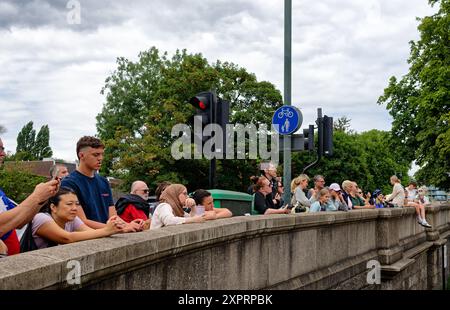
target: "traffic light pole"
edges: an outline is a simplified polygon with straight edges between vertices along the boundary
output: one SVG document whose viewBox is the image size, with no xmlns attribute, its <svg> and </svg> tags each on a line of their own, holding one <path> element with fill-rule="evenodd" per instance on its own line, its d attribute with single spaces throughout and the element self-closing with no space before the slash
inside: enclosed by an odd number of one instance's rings
<svg viewBox="0 0 450 310">
<path fill-rule="evenodd" d="M 209 174 L 209 187 L 210 189 L 214 189 L 215 188 L 216 170 L 216 158 L 212 158 L 210 161 Z"/>
<path fill-rule="evenodd" d="M 291 73 L 292 35 L 292 0 L 285 0 L 284 7 L 284 22 L 285 20 L 284 29 L 284 105 L 291 105 Z M 284 139 L 283 172 L 283 182 L 285 190 L 283 198 L 285 202 L 289 202 L 291 199 L 291 192 L 290 188 L 291 178 L 291 139 Z"/>
</svg>

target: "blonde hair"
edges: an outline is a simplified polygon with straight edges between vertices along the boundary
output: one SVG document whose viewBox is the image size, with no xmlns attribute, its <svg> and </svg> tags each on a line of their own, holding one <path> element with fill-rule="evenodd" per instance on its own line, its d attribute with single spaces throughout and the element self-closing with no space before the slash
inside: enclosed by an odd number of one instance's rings
<svg viewBox="0 0 450 310">
<path fill-rule="evenodd" d="M 330 188 L 326 187 L 317 192 L 316 197 L 318 201 L 322 196 L 323 196 L 327 194 L 329 194 L 329 189 Z"/>
<path fill-rule="evenodd" d="M 390 177 L 390 181 L 391 180 L 394 182 L 400 182 L 400 179 L 395 175 L 394 175 Z"/>
<path fill-rule="evenodd" d="M 423 192 L 423 196 L 425 196 L 428 192 L 428 188 L 426 186 L 422 186 L 418 188 L 418 194 L 421 190 Z"/>
<path fill-rule="evenodd" d="M 305 180 L 307 180 L 309 183 L 310 178 L 305 174 L 300 174 L 300 175 L 292 180 L 291 185 L 291 192 L 294 192 L 295 190 L 300 184 L 302 182 Z"/>
<path fill-rule="evenodd" d="M 354 182 L 353 182 L 349 180 L 345 180 L 345 182 L 344 180 L 342 184 L 342 188 L 346 193 L 347 191 Z"/>
</svg>

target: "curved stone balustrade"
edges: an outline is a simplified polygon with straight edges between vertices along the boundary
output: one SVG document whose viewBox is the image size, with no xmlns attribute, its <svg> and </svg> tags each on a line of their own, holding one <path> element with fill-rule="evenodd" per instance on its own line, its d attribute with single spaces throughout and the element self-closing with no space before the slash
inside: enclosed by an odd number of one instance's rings
<svg viewBox="0 0 450 310">
<path fill-rule="evenodd" d="M 324 212 L 309 214 L 234 217 L 198 224 L 182 225 L 138 233 L 118 235 L 30 252 L 6 258 L 0 260 L 0 289 L 233 289 L 425 289 L 442 288 L 443 245 L 450 247 L 450 204 L 441 204 L 427 208 L 427 218 L 433 229 L 426 230 L 416 222 L 414 208 L 394 209 L 359 210 L 347 212 Z M 381 284 L 370 284 L 366 281 L 369 270 L 366 263 L 372 260 L 378 261 L 381 266 Z M 76 283 L 76 266 L 81 267 L 80 285 Z"/>
</svg>

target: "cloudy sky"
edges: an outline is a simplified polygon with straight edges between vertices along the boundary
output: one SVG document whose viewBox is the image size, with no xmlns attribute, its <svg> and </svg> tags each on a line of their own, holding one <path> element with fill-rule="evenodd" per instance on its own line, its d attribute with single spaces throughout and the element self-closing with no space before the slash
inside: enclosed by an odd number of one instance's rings
<svg viewBox="0 0 450 310">
<path fill-rule="evenodd" d="M 75 143 L 83 135 L 96 135 L 95 117 L 100 112 L 105 99 L 100 92 L 106 78 L 115 68 L 115 60 L 119 55 L 136 61 L 139 52 L 154 46 L 171 54 L 177 49 L 185 48 L 192 53 L 201 52 L 211 63 L 218 59 L 233 62 L 256 74 L 258 79 L 270 81 L 283 91 L 283 50 L 284 0 L 126 0 L 81 0 L 77 1 L 59 0 L 0 0 L 0 124 L 8 130 L 2 137 L 7 150 L 15 152 L 17 134 L 28 121 L 33 120 L 36 129 L 47 123 L 50 128 L 50 144 L 56 158 L 75 160 Z M 317 107 L 322 107 L 325 114 L 336 117 L 345 116 L 351 119 L 351 127 L 359 132 L 373 129 L 390 130 L 391 119 L 385 108 L 376 104 L 377 98 L 382 94 L 390 76 L 401 76 L 408 72 L 409 41 L 418 39 L 416 18 L 433 14 L 437 10 L 428 6 L 428 0 L 293 0 L 293 57 L 292 72 L 293 104 L 300 108 L 304 117 L 304 127 L 315 120 Z M 74 17 L 77 3 L 80 4 L 80 24 Z"/>
</svg>

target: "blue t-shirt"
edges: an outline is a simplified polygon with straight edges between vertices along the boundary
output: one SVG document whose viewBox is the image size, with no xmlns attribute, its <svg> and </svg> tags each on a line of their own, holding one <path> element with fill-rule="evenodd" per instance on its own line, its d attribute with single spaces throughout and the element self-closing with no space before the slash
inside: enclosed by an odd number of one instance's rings
<svg viewBox="0 0 450 310">
<path fill-rule="evenodd" d="M 106 223 L 109 217 L 109 207 L 114 206 L 111 189 L 107 179 L 96 173 L 93 177 L 88 177 L 75 170 L 68 176 L 63 179 L 60 186 L 71 188 L 77 195 L 80 203 L 83 209 L 87 219 L 103 223 Z"/>
</svg>

